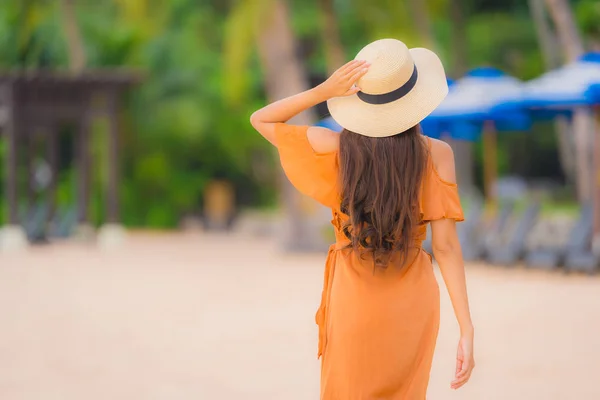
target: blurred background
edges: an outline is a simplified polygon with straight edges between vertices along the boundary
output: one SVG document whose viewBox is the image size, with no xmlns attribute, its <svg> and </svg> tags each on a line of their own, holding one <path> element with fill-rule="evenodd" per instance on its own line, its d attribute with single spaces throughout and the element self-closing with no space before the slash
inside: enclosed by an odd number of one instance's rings
<svg viewBox="0 0 600 400">
<path fill-rule="evenodd" d="M 458 180 L 467 221 L 458 227 L 468 272 L 477 337 L 478 367 L 469 386 L 457 393 L 449 390 L 458 335 L 447 296 L 442 297 L 442 324 L 429 395 L 436 399 L 599 399 L 594 373 L 600 368 L 600 324 L 591 317 L 600 313 L 600 282 L 595 274 L 600 264 L 600 118 L 600 0 L 1 0 L 0 13 L 0 399 L 58 399 L 317 398 L 319 368 L 313 318 L 320 296 L 324 253 L 333 238 L 329 211 L 297 193 L 281 173 L 275 151 L 249 124 L 250 114 L 270 101 L 300 92 L 319 83 L 371 41 L 386 37 L 399 38 L 409 46 L 436 50 L 445 64 L 450 86 L 449 98 L 422 124 L 424 134 L 449 141 L 455 152 Z M 293 123 L 339 128 L 323 104 L 298 116 Z"/>
</svg>

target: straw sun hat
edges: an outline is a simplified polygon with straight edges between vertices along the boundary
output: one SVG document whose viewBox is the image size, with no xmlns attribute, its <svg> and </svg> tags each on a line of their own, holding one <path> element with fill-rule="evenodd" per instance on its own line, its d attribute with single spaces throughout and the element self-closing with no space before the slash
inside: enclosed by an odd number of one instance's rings
<svg viewBox="0 0 600 400">
<path fill-rule="evenodd" d="M 357 83 L 361 89 L 358 93 L 344 97 L 338 97 L 328 100 L 329 111 L 334 120 L 345 129 L 365 136 L 376 137 L 386 137 L 401 133 L 418 124 L 438 106 L 448 93 L 448 88 L 444 68 L 438 56 L 432 51 L 422 48 L 408 49 L 403 42 L 393 39 L 382 39 L 369 44 L 358 53 L 355 59 L 371 63 L 369 70 Z"/>
</svg>

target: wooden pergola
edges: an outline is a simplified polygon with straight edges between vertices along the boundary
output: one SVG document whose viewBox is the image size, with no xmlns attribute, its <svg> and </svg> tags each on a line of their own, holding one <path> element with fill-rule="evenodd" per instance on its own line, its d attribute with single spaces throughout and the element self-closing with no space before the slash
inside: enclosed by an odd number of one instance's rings
<svg viewBox="0 0 600 400">
<path fill-rule="evenodd" d="M 140 75 L 130 71 L 114 70 L 85 72 L 78 74 L 34 70 L 0 73 L 0 138 L 5 142 L 4 193 L 7 214 L 5 220 L 7 226 L 18 227 L 23 223 L 19 219 L 19 181 L 18 176 L 20 168 L 27 168 L 28 194 L 31 190 L 31 151 L 21 151 L 30 148 L 35 135 L 43 135 L 46 143 L 48 163 L 52 172 L 49 187 L 51 210 L 55 205 L 58 165 L 58 133 L 63 124 L 72 124 L 75 128 L 75 166 L 77 177 L 77 211 L 79 224 L 86 225 L 90 224 L 91 136 L 91 126 L 94 119 L 100 117 L 107 121 L 108 172 L 105 196 L 106 202 L 106 223 L 119 225 L 119 148 L 118 115 L 119 103 L 124 91 L 141 80 Z"/>
</svg>

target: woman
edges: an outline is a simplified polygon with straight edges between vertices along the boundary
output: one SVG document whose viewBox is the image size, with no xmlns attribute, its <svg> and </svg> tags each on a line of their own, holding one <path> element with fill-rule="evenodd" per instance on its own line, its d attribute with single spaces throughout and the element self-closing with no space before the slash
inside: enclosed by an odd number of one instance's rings
<svg viewBox="0 0 600 400">
<path fill-rule="evenodd" d="M 453 152 L 446 143 L 421 136 L 418 124 L 439 105 L 448 92 L 446 77 L 440 59 L 432 52 L 423 48 L 409 49 L 399 40 L 385 39 L 370 44 L 361 50 L 355 59 L 337 70 L 327 81 L 313 89 L 273 103 L 253 113 L 251 124 L 278 149 L 285 173 L 298 190 L 332 209 L 336 243 L 331 246 L 327 260 L 322 301 L 316 317 L 319 328 L 319 355 L 322 359 L 321 396 L 323 400 L 425 399 L 439 323 L 439 289 L 433 272 L 431 258 L 420 246 L 426 235 L 426 223 L 431 224 L 434 255 L 440 267 L 461 330 L 452 389 L 459 388 L 469 380 L 473 366 L 473 328 L 470 316 L 462 257 L 454 222 L 463 220 L 455 177 Z M 331 115 L 344 129 L 341 134 L 324 128 L 287 125 L 286 120 L 326 100 Z"/>
</svg>

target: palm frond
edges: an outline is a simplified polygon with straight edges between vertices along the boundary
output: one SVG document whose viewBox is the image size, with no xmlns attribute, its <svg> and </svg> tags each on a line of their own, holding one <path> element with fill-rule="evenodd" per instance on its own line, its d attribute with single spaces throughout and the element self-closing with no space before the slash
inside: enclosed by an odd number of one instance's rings
<svg viewBox="0 0 600 400">
<path fill-rule="evenodd" d="M 275 0 L 245 0 L 240 2 L 232 11 L 226 22 L 224 44 L 224 67 L 228 78 L 224 83 L 225 100 L 232 104 L 238 104 L 243 100 L 249 86 L 250 76 L 247 72 L 252 53 L 255 48 L 257 36 L 261 28 L 261 23 L 268 19 L 271 6 Z"/>
</svg>

